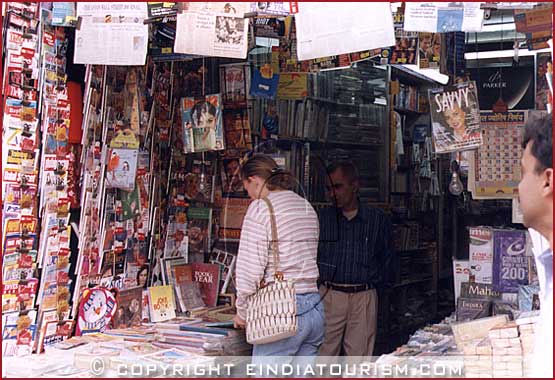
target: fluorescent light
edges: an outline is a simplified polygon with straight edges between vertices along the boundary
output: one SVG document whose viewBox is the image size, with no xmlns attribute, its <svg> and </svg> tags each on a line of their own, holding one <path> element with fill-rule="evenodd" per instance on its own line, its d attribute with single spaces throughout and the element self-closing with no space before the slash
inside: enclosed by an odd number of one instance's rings
<svg viewBox="0 0 555 380">
<path fill-rule="evenodd" d="M 499 50 L 497 51 L 473 52 L 465 53 L 465 59 L 468 60 L 484 59 L 501 58 L 507 58 L 516 56 L 514 50 Z M 550 48 L 543 49 L 531 51 L 527 49 L 518 49 L 518 57 L 529 56 L 533 56 L 537 53 L 547 52 L 551 52 Z"/>
<path fill-rule="evenodd" d="M 433 80 L 441 84 L 447 84 L 449 80 L 449 76 L 447 75 L 442 74 L 439 70 L 435 69 L 421 69 L 416 65 L 403 64 L 402 66 L 406 68 L 416 72 Z"/>
</svg>

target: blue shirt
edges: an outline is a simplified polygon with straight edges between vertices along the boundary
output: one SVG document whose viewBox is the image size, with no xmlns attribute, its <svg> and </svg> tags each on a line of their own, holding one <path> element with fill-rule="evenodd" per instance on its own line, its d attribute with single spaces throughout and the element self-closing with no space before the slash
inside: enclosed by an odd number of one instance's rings
<svg viewBox="0 0 555 380">
<path fill-rule="evenodd" d="M 391 224 L 388 217 L 381 210 L 360 205 L 356 217 L 349 220 L 343 215 L 341 211 L 334 207 L 322 209 L 319 214 L 320 228 L 320 233 L 318 255 L 318 263 L 320 278 L 319 283 L 329 282 L 341 284 L 367 284 L 375 286 L 383 285 L 392 281 L 391 264 L 393 253 L 391 239 Z"/>
</svg>

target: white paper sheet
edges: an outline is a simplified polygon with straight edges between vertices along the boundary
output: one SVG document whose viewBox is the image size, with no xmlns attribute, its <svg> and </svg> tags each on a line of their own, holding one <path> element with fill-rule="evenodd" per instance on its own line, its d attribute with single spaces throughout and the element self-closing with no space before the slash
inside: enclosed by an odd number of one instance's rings
<svg viewBox="0 0 555 380">
<path fill-rule="evenodd" d="M 251 8 L 251 2 L 183 2 L 183 6 L 185 11 L 221 13 L 235 14 L 237 16 L 243 17 L 245 13 L 249 12 Z"/>
<path fill-rule="evenodd" d="M 146 2 L 104 2 L 92 3 L 78 2 L 77 7 L 77 16 L 83 17 L 80 29 L 76 30 L 74 62 L 80 64 L 123 65 L 144 65 L 146 60 L 148 40 L 148 25 L 142 24 L 148 14 Z"/>
<path fill-rule="evenodd" d="M 405 12 L 404 31 L 436 32 L 459 31 L 474 32 L 481 31 L 482 27 L 484 10 L 480 8 L 480 3 L 457 3 L 461 6 L 449 6 L 450 3 L 432 2 L 406 2 Z"/>
<path fill-rule="evenodd" d="M 231 16 L 227 13 L 195 12 L 187 12 L 178 15 L 177 20 L 176 35 L 174 47 L 174 52 L 179 53 L 245 59 L 247 54 L 248 38 L 248 20 L 241 17 L 237 17 Z"/>
<path fill-rule="evenodd" d="M 297 53 L 299 61 L 367 50 L 383 47 L 393 46 L 395 42 L 393 20 L 389 3 L 382 2 L 378 3 L 362 3 L 344 2 L 340 3 L 308 2 L 298 2 L 298 12 L 295 16 L 297 35 Z"/>
</svg>

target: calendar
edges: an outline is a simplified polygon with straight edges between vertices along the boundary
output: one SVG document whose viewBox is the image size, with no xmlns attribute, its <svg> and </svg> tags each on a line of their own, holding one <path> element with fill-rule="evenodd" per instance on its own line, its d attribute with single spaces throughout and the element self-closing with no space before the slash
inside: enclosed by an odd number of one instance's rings
<svg viewBox="0 0 555 380">
<path fill-rule="evenodd" d="M 512 198 L 518 196 L 518 186 L 521 176 L 520 161 L 522 154 L 521 142 L 523 128 L 528 116 L 528 111 L 510 111 L 502 113 L 497 113 L 489 111 L 480 112 L 483 145 L 476 150 L 474 160 L 474 195 L 478 197 L 505 198 Z"/>
</svg>

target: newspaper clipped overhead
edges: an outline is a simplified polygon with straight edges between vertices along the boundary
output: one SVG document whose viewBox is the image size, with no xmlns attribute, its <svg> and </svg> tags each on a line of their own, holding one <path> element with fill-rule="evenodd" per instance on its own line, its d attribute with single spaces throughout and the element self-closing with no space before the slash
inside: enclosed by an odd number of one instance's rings
<svg viewBox="0 0 555 380">
<path fill-rule="evenodd" d="M 295 16 L 297 32 L 297 53 L 299 61 L 306 60 L 391 46 L 395 45 L 395 38 L 393 20 L 389 3 L 382 2 L 376 3 L 345 2 L 339 3 L 309 2 L 297 2 L 298 12 Z"/>
<path fill-rule="evenodd" d="M 174 47 L 174 52 L 177 53 L 245 59 L 247 55 L 248 39 L 248 19 L 236 15 L 232 13 L 192 12 L 185 12 L 177 16 L 177 20 L 176 35 Z"/>
<path fill-rule="evenodd" d="M 99 2 L 95 3 L 83 2 L 77 2 L 77 16 L 82 18 L 80 29 L 76 29 L 74 62 L 78 64 L 121 65 L 144 65 L 146 60 L 148 41 L 148 25 L 144 25 L 143 21 L 148 15 L 147 2 Z"/>
<path fill-rule="evenodd" d="M 202 12 L 223 13 L 234 14 L 237 16 L 244 17 L 244 14 L 250 11 L 251 7 L 251 2 L 183 2 L 182 5 L 185 12 Z"/>
<path fill-rule="evenodd" d="M 411 2 L 406 2 L 405 9 L 405 16 L 404 31 L 437 32 L 441 33 L 458 31 L 473 32 L 477 32 L 482 30 L 484 10 L 480 8 L 480 3 L 461 2 L 457 3 Z"/>
</svg>

